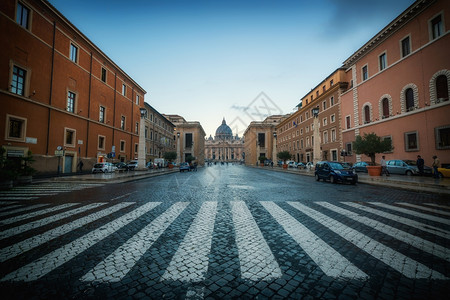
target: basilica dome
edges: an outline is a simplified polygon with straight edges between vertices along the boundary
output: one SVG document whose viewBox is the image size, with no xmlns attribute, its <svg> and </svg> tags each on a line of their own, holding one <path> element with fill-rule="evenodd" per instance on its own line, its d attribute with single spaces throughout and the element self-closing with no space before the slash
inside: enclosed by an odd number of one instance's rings
<svg viewBox="0 0 450 300">
<path fill-rule="evenodd" d="M 215 139 L 232 139 L 232 132 L 231 128 L 227 125 L 225 119 L 223 119 L 222 123 L 217 129 L 215 135 Z"/>
</svg>

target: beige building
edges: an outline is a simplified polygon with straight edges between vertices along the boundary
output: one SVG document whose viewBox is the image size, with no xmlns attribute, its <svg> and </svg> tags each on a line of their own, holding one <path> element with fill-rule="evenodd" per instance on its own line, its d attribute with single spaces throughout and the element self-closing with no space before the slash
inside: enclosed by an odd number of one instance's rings
<svg viewBox="0 0 450 300">
<path fill-rule="evenodd" d="M 209 161 L 238 162 L 243 161 L 244 145 L 244 140 L 237 135 L 233 136 L 231 128 L 227 125 L 225 119 L 223 119 L 222 124 L 217 128 L 214 139 L 211 135 L 205 142 L 205 159 Z"/>
<path fill-rule="evenodd" d="M 285 116 L 281 115 L 268 116 L 264 121 L 252 121 L 244 133 L 244 159 L 246 164 L 250 165 L 259 163 L 258 158 L 262 156 L 275 162 L 277 161 L 276 156 L 278 152 L 276 146 L 276 128 Z"/>
<path fill-rule="evenodd" d="M 182 117 L 178 115 L 164 115 L 169 121 L 175 125 L 175 147 L 177 154 L 177 163 L 185 162 L 187 157 L 191 156 L 195 157 L 195 161 L 200 165 L 204 165 L 205 159 L 205 138 L 206 134 L 199 121 L 187 121 Z"/>
<path fill-rule="evenodd" d="M 147 110 L 147 114 L 145 118 L 145 150 L 146 162 L 152 161 L 156 158 L 162 158 L 165 152 L 176 151 L 175 134 L 174 135 L 175 125 L 161 114 L 149 104 L 145 102 L 145 109 Z"/>
<path fill-rule="evenodd" d="M 347 89 L 349 84 L 345 79 L 345 69 L 339 68 L 326 78 L 302 98 L 297 111 L 282 121 L 277 127 L 277 146 L 280 151 L 289 151 L 292 155 L 292 159 L 298 162 L 306 162 L 322 160 L 330 160 L 334 161 L 343 160 L 344 156 L 341 157 L 341 152 L 344 148 L 342 143 L 340 121 L 340 95 Z M 318 109 L 315 116 L 313 109 Z"/>
</svg>

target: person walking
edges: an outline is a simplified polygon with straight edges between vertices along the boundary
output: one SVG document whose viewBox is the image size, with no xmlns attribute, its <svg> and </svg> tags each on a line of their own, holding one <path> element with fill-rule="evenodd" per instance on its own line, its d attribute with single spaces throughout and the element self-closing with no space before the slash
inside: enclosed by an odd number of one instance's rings
<svg viewBox="0 0 450 300">
<path fill-rule="evenodd" d="M 438 179 L 439 178 L 439 174 L 438 169 L 439 167 L 440 169 L 441 165 L 440 161 L 436 155 L 434 156 L 433 157 L 433 163 L 432 165 L 433 169 L 433 173 L 434 177 Z"/>
<path fill-rule="evenodd" d="M 416 163 L 419 171 L 419 175 L 422 176 L 424 175 L 424 162 L 423 157 L 422 159 L 420 155 L 419 156 L 418 154 Z"/>
<path fill-rule="evenodd" d="M 82 169 L 84 164 L 81 159 L 79 163 L 78 162 L 79 172 L 82 173 Z"/>
<path fill-rule="evenodd" d="M 382 168 L 381 175 L 386 174 L 384 175 L 388 176 L 390 175 L 388 170 L 387 168 L 386 159 L 385 161 L 385 156 L 382 156 L 382 158 L 380 162 Z"/>
</svg>

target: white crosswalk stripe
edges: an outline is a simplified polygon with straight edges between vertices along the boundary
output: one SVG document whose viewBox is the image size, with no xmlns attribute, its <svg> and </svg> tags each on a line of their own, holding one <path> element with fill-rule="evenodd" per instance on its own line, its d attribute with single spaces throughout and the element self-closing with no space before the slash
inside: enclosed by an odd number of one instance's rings
<svg viewBox="0 0 450 300">
<path fill-rule="evenodd" d="M 0 217 L 1 217 L 13 214 L 24 212 L 30 210 L 36 209 L 44 206 L 48 206 L 50 204 L 38 204 L 34 205 L 24 207 L 22 205 L 21 208 L 16 209 L 7 211 L 5 212 L 0 213 Z"/>
<path fill-rule="evenodd" d="M 36 217 L 40 215 L 46 214 L 67 208 L 77 205 L 77 203 L 67 203 L 65 204 L 48 208 L 31 213 L 24 215 L 12 217 L 8 219 L 2 220 L 0 221 L 0 225 L 9 224 Z"/>
<path fill-rule="evenodd" d="M 422 218 L 428 220 L 438 222 L 443 224 L 450 225 L 450 219 L 447 219 L 430 215 L 399 207 L 382 203 L 378 202 L 369 202 L 372 204 L 380 207 L 389 209 L 395 211 Z"/>
<path fill-rule="evenodd" d="M 440 210 L 433 208 L 426 207 L 418 205 L 416 205 L 408 203 L 400 202 L 395 203 L 397 204 L 413 208 L 419 209 L 425 211 L 430 212 L 447 216 L 450 216 L 450 212 L 448 212 Z"/>
<path fill-rule="evenodd" d="M 441 205 L 433 203 L 422 203 L 425 205 L 436 207 L 446 209 L 450 209 L 450 206 Z"/>
</svg>

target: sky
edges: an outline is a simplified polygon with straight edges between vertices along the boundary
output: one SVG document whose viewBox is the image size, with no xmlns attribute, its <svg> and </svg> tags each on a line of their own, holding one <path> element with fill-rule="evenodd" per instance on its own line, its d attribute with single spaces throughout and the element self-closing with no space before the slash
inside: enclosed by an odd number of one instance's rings
<svg viewBox="0 0 450 300">
<path fill-rule="evenodd" d="M 250 121 L 262 121 L 267 115 L 293 113 L 302 97 L 334 71 L 351 55 L 414 2 L 410 0 L 318 0 L 314 1 L 294 0 L 140 0 L 49 0 L 52 4 L 74 25 L 147 92 L 144 100 L 163 114 L 179 114 L 189 121 L 199 121 L 206 133 L 206 137 L 213 136 L 224 118 L 235 134 L 242 136 Z"/>
</svg>

